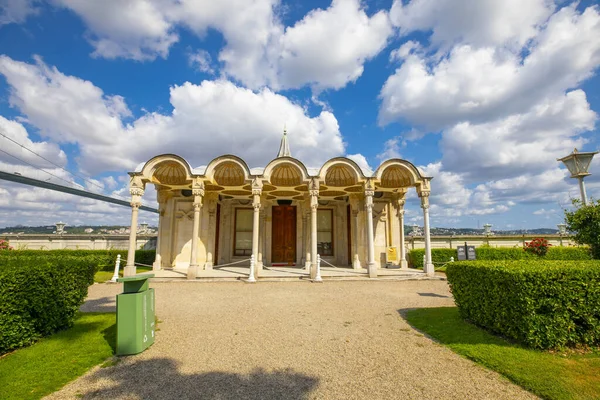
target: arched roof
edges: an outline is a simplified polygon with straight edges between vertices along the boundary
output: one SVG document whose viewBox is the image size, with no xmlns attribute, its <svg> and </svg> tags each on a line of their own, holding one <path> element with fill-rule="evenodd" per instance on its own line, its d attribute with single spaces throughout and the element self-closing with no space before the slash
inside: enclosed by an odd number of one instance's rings
<svg viewBox="0 0 600 400">
<path fill-rule="evenodd" d="M 215 182 L 215 173 L 220 165 L 229 164 L 233 164 L 241 169 L 243 176 L 243 180 L 246 181 L 250 179 L 250 170 L 248 166 L 244 160 L 239 157 L 232 155 L 223 155 L 212 160 L 208 165 L 205 171 L 204 176 Z"/>
<path fill-rule="evenodd" d="M 384 187 L 388 187 L 413 186 L 421 182 L 426 179 L 432 179 L 429 177 L 423 176 L 414 164 L 402 159 L 391 159 L 383 162 L 377 169 L 374 175 L 375 179 Z"/>
<path fill-rule="evenodd" d="M 191 167 L 187 161 L 181 157 L 173 154 L 163 154 L 152 158 L 146 162 L 139 172 L 145 180 L 152 181 L 159 175 L 162 177 L 163 182 L 159 178 L 157 183 L 167 183 L 165 180 L 170 180 L 175 184 L 181 184 L 182 181 L 187 181 L 192 179 L 192 171 Z"/>
<path fill-rule="evenodd" d="M 300 175 L 302 182 L 307 181 L 309 177 L 308 171 L 304 164 L 299 160 L 295 158 L 291 157 L 278 157 L 269 162 L 269 164 L 265 168 L 262 174 L 263 177 L 268 180 L 271 181 L 272 176 L 275 169 L 283 166 L 288 165 L 297 170 Z"/>
<path fill-rule="evenodd" d="M 325 181 L 329 169 L 337 165 L 343 166 L 354 175 L 356 182 L 366 178 L 366 177 L 362 170 L 355 161 L 345 157 L 336 157 L 327 161 L 321 168 L 318 175 L 320 180 Z"/>
</svg>

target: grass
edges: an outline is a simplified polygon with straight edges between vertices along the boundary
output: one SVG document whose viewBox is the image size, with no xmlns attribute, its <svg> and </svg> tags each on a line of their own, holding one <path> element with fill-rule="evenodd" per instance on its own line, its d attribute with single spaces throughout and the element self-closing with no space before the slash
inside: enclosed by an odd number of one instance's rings
<svg viewBox="0 0 600 400">
<path fill-rule="evenodd" d="M 94 278 L 94 282 L 99 283 L 103 283 L 110 280 L 112 277 L 114 273 L 114 271 L 99 271 L 95 273 Z M 150 272 L 152 271 L 152 267 L 148 267 L 138 266 L 137 268 L 136 266 L 137 273 L 141 273 Z M 123 269 L 121 268 L 119 272 L 119 276 L 122 277 L 123 275 Z"/>
<path fill-rule="evenodd" d="M 596 350 L 585 354 L 570 352 L 563 353 L 534 350 L 523 347 L 491 334 L 461 319 L 457 307 L 444 307 L 412 310 L 407 312 L 406 319 L 414 327 L 463 356 L 498 372 L 522 387 L 545 399 L 600 399 L 600 350 Z"/>
<path fill-rule="evenodd" d="M 116 342 L 116 318 L 114 313 L 80 313 L 77 318 L 73 327 L 43 339 L 29 347 L 17 350 L 0 358 L 0 398 L 7 400 L 18 400 L 38 399 L 59 389 L 69 382 L 82 375 L 92 367 L 101 363 L 113 355 L 113 348 Z"/>
</svg>

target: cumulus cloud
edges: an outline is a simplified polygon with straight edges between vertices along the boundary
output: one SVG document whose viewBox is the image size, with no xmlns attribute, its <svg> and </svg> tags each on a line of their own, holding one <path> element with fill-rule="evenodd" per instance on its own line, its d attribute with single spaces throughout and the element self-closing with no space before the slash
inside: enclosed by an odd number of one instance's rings
<svg viewBox="0 0 600 400">
<path fill-rule="evenodd" d="M 591 76 L 600 63 L 600 15 L 598 7 L 589 7 L 581 13 L 572 5 L 563 8 L 551 16 L 546 24 L 539 28 L 537 35 L 516 50 L 506 46 L 477 46 L 468 42 L 460 42 L 440 59 L 414 53 L 406 56 L 405 61 L 385 83 L 380 94 L 382 101 L 379 117 L 380 123 L 384 125 L 396 120 L 407 120 L 412 123 L 428 127 L 432 131 L 467 120 L 478 122 L 505 117 L 514 113 L 526 111 L 545 99 L 559 96 Z"/>
<path fill-rule="evenodd" d="M 220 1 L 202 0 L 136 0 L 125 3 L 118 0 L 91 2 L 83 0 L 54 0 L 54 4 L 69 8 L 84 20 L 90 32 L 90 40 L 95 49 L 93 56 L 109 58 L 120 57 L 143 61 L 167 56 L 170 48 L 178 40 L 177 29 L 184 26 L 200 37 L 204 37 L 208 29 L 214 29 L 222 33 L 226 44 L 219 54 L 219 61 L 223 63 L 225 73 L 255 90 L 266 85 L 276 90 L 302 87 L 308 84 L 317 90 L 328 88 L 340 89 L 362 75 L 364 63 L 378 54 L 386 45 L 393 30 L 386 11 L 381 11 L 369 17 L 359 0 L 334 0 L 328 9 L 314 9 L 293 26 L 285 27 L 278 16 L 279 0 L 224 0 Z M 204 50 L 199 50 L 193 58 L 194 65 L 204 68 L 208 65 Z"/>
<path fill-rule="evenodd" d="M 436 46 L 447 46 L 459 42 L 482 46 L 505 44 L 523 45 L 537 33 L 537 29 L 551 15 L 555 8 L 554 2 L 550 0 L 506 0 L 502 1 L 492 0 L 479 0 L 475 2 L 468 0 L 413 0 L 407 3 L 401 0 L 395 0 L 390 11 L 390 17 L 394 25 L 399 27 L 401 34 L 405 35 L 415 31 L 432 31 L 430 39 L 431 43 Z"/>
<path fill-rule="evenodd" d="M 0 58 L 0 73 L 4 74 L 11 89 L 10 103 L 21 111 L 41 133 L 59 143 L 77 143 L 80 151 L 78 162 L 85 172 L 93 175 L 101 172 L 133 169 L 141 162 L 161 153 L 176 153 L 186 158 L 194 166 L 205 164 L 214 157 L 227 153 L 239 154 L 252 166 L 262 166 L 275 157 L 283 124 L 287 123 L 289 130 L 289 141 L 295 155 L 310 165 L 320 165 L 329 158 L 343 154 L 344 147 L 337 120 L 331 112 L 325 111 L 314 117 L 308 115 L 303 107 L 266 88 L 256 91 L 239 87 L 227 80 L 205 81 L 198 85 L 189 83 L 170 88 L 170 101 L 174 109 L 171 114 L 147 113 L 128 123 L 124 121 L 131 114 L 123 98 L 117 95 L 108 96 L 92 83 L 73 76 L 68 76 L 38 60 L 33 64 L 18 62 L 4 56 Z"/>
<path fill-rule="evenodd" d="M 346 157 L 354 161 L 361 169 L 365 176 L 372 176 L 374 172 L 374 170 L 372 169 L 364 155 L 358 153 L 356 154 L 347 154 Z"/>
<path fill-rule="evenodd" d="M 0 26 L 12 23 L 23 23 L 29 16 L 38 14 L 41 9 L 37 6 L 41 1 L 39 0 L 0 0 Z"/>
</svg>

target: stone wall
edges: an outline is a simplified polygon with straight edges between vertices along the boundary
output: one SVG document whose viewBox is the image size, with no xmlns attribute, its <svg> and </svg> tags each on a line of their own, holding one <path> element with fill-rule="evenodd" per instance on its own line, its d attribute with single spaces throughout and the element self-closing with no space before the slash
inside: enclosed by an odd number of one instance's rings
<svg viewBox="0 0 600 400">
<path fill-rule="evenodd" d="M 535 238 L 545 238 L 553 246 L 571 246 L 576 245 L 569 236 L 551 235 L 494 235 L 486 236 L 480 235 L 474 236 L 431 236 L 432 249 L 439 248 L 455 248 L 466 243 L 478 247 L 484 245 L 488 245 L 494 247 L 523 247 L 525 242 L 528 242 Z M 414 249 L 425 248 L 424 236 L 406 236 L 406 245 L 409 250 Z"/>
<path fill-rule="evenodd" d="M 41 250 L 71 249 L 106 250 L 112 249 L 123 250 L 128 250 L 129 235 L 90 235 L 64 234 L 60 235 L 52 234 L 27 234 L 13 235 L 0 235 L 1 239 L 8 240 L 10 246 L 16 249 Z M 137 249 L 151 250 L 156 248 L 156 235 L 144 235 L 138 234 L 136 246 Z"/>
</svg>

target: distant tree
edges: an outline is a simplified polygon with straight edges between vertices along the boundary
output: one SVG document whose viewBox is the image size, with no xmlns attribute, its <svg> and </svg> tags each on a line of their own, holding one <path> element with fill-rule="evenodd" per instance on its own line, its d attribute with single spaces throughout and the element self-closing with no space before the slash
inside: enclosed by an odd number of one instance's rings
<svg viewBox="0 0 600 400">
<path fill-rule="evenodd" d="M 574 200 L 573 203 L 577 208 L 573 211 L 565 210 L 565 220 L 568 230 L 574 233 L 573 239 L 580 244 L 589 245 L 594 259 L 600 259 L 600 200 L 595 201 L 591 200 L 588 205 L 584 205 L 578 200 Z"/>
</svg>

